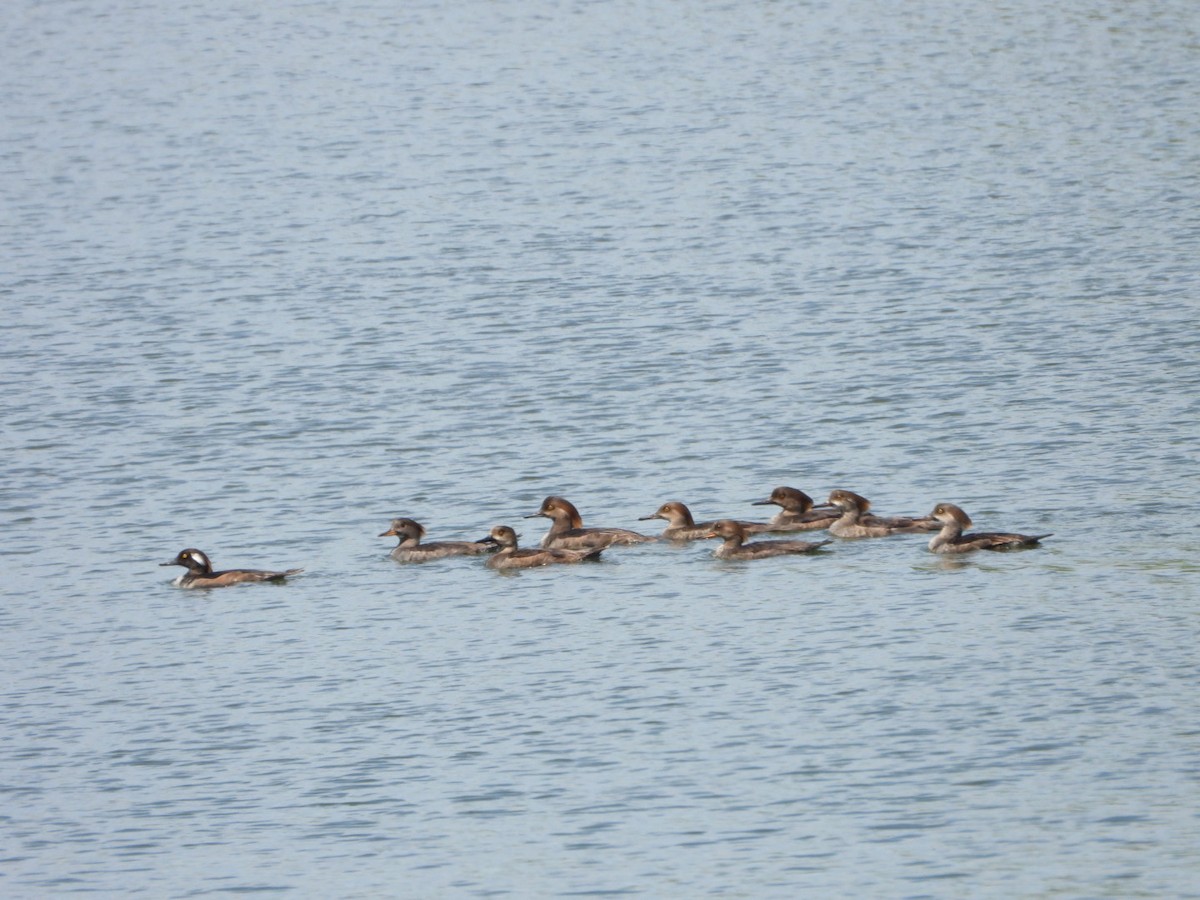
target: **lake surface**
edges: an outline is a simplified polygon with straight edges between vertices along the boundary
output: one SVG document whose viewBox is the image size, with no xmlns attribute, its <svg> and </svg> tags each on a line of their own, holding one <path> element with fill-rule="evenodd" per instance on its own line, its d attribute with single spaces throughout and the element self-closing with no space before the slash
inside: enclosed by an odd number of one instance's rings
<svg viewBox="0 0 1200 900">
<path fill-rule="evenodd" d="M 1155 3 L 620 3 L 12 3 L 0 28 L 0 379 L 0 568 L 0 895 L 17 898 L 78 894 L 180 897 L 258 892 L 317 897 L 1167 897 L 1200 896 L 1200 530 L 1195 512 L 1200 486 L 1200 12 L 1192 0 Z M 523 519 L 551 492 L 572 498 L 588 523 L 635 527 L 664 500 L 684 500 L 699 517 L 770 515 L 751 503 L 779 485 L 864 493 L 881 513 L 925 513 L 939 500 L 961 504 L 981 528 L 1054 534 L 1040 550 L 946 560 L 927 553 L 922 535 L 837 543 L 817 556 L 735 564 L 712 559 L 712 542 L 612 549 L 599 564 L 502 575 L 467 559 L 404 567 L 389 560 L 388 520 L 411 515 L 435 538 L 476 538 L 507 522 L 534 544 L 546 521 Z M 305 567 L 290 583 L 185 593 L 159 565 L 186 546 L 206 549 L 218 567 Z"/>
</svg>

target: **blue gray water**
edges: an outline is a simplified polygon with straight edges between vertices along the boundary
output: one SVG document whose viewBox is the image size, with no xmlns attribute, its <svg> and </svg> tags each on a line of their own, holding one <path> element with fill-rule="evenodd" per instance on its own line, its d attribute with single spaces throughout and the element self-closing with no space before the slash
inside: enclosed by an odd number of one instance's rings
<svg viewBox="0 0 1200 900">
<path fill-rule="evenodd" d="M 1140 2 L 538 3 L 52 3 L 11 0 L 0 25 L 0 358 L 3 479 L 0 485 L 0 895 L 16 898 L 74 894 L 180 897 L 263 891 L 301 896 L 1200 897 L 1197 452 L 1200 435 L 1200 14 L 1192 0 Z M 597 564 L 503 576 L 467 559 L 405 568 L 388 559 L 387 520 L 412 515 L 435 537 L 478 537 L 502 521 L 536 542 L 545 521 L 520 519 L 551 492 L 574 499 L 589 523 L 631 526 L 667 499 L 684 500 L 702 517 L 767 515 L 749 502 L 786 483 L 820 496 L 839 486 L 866 494 L 881 513 L 925 513 L 937 500 L 960 503 L 983 528 L 1055 533 L 1039 551 L 941 560 L 915 536 L 838 544 L 818 557 L 721 564 L 707 545 L 626 547 Z M 183 593 L 159 564 L 193 545 L 219 565 L 306 568 L 288 585 Z"/>
</svg>

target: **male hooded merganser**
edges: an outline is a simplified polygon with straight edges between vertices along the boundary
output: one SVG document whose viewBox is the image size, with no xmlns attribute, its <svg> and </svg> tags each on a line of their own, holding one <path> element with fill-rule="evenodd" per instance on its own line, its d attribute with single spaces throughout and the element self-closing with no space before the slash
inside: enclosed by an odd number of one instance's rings
<svg viewBox="0 0 1200 900">
<path fill-rule="evenodd" d="M 942 524 L 941 531 L 931 539 L 928 548 L 933 553 L 963 553 L 981 549 L 998 551 L 1034 547 L 1044 538 L 1052 534 L 1028 535 L 1012 533 L 963 533 L 963 529 L 971 527 L 972 521 L 960 507 L 949 503 L 938 503 L 930 515 Z"/>
<path fill-rule="evenodd" d="M 695 523 L 689 508 L 683 502 L 671 501 L 661 505 L 656 512 L 650 515 L 639 517 L 639 521 L 658 519 L 663 519 L 669 523 L 661 534 L 662 538 L 675 541 L 687 541 L 707 538 L 715 525 L 715 521 Z M 746 531 L 759 526 L 763 523 L 738 522 Z"/>
<path fill-rule="evenodd" d="M 723 544 L 714 551 L 714 557 L 725 559 L 754 559 L 785 555 L 810 553 L 832 542 L 828 540 L 816 542 L 790 541 L 761 541 L 748 544 L 744 543 L 747 536 L 745 529 L 737 521 L 725 519 L 715 522 L 707 536 L 723 538 Z"/>
<path fill-rule="evenodd" d="M 827 527 L 839 517 L 839 511 L 832 508 L 829 503 L 815 504 L 812 498 L 801 490 L 784 486 L 774 488 L 768 498 L 752 502 L 752 505 L 776 505 L 781 507 L 781 511 L 774 516 L 768 523 L 756 525 L 752 528 L 747 528 L 747 533 L 782 532 L 793 532 L 822 529 Z"/>
<path fill-rule="evenodd" d="M 604 548 L 599 546 L 588 549 L 533 548 L 518 548 L 518 535 L 510 526 L 499 525 L 492 528 L 488 536 L 482 539 L 480 543 L 492 544 L 500 549 L 488 559 L 485 566 L 495 569 L 511 569 L 536 567 L 553 564 L 577 563 L 589 559 L 598 559 Z"/>
<path fill-rule="evenodd" d="M 827 527 L 831 534 L 844 538 L 880 537 L 894 534 L 927 532 L 937 529 L 938 523 L 930 517 L 917 518 L 909 517 L 889 517 L 867 516 L 871 501 L 849 490 L 833 490 L 829 496 L 829 503 L 841 511 L 840 517 Z"/>
<path fill-rule="evenodd" d="M 425 534 L 425 527 L 410 518 L 398 518 L 391 521 L 391 528 L 378 536 L 397 536 L 400 544 L 391 551 L 391 557 L 399 562 L 420 562 L 452 556 L 478 555 L 495 551 L 494 544 L 471 541 L 444 541 L 421 544 L 420 540 Z"/>
<path fill-rule="evenodd" d="M 160 564 L 160 566 L 178 565 L 187 568 L 187 572 L 175 579 L 173 584 L 186 589 L 221 587 L 240 583 L 269 581 L 281 583 L 286 577 L 303 572 L 300 568 L 278 571 L 250 570 L 238 569 L 214 572 L 210 561 L 205 553 L 197 549 L 191 548 L 182 551 L 172 560 Z"/>
<path fill-rule="evenodd" d="M 614 545 L 635 544 L 654 541 L 658 538 L 640 534 L 631 530 L 616 528 L 583 528 L 581 515 L 573 504 L 560 496 L 547 496 L 538 511 L 524 518 L 546 517 L 552 520 L 551 527 L 540 543 L 543 548 L 572 549 L 576 550 L 602 548 Z"/>
</svg>

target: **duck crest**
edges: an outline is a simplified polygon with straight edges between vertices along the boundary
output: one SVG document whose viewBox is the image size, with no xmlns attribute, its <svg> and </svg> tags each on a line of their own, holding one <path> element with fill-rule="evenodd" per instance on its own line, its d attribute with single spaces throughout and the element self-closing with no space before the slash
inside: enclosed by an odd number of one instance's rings
<svg viewBox="0 0 1200 900">
<path fill-rule="evenodd" d="M 800 512 L 808 512 L 812 507 L 814 502 L 812 498 L 801 490 L 785 486 L 773 488 L 769 501 L 786 509 L 794 507 Z"/>
<path fill-rule="evenodd" d="M 656 512 L 648 516 L 639 517 L 639 520 L 662 519 L 668 521 L 672 527 L 697 527 L 690 509 L 685 504 L 679 501 L 668 501 L 660 506 Z"/>
<path fill-rule="evenodd" d="M 550 495 L 543 502 L 541 510 L 542 515 L 548 514 L 553 518 L 558 518 L 561 514 L 571 528 L 583 528 L 583 520 L 577 508 L 571 502 L 560 496 Z"/>
<path fill-rule="evenodd" d="M 389 529 L 379 535 L 380 537 L 391 536 L 398 536 L 401 545 L 408 544 L 417 545 L 427 532 L 423 525 L 410 518 L 397 518 L 392 520 Z"/>
<path fill-rule="evenodd" d="M 944 522 L 947 517 L 955 520 L 961 528 L 968 528 L 972 527 L 973 523 L 969 516 L 961 508 L 954 504 L 946 503 L 938 503 L 931 514 L 934 518 Z"/>
<path fill-rule="evenodd" d="M 842 489 L 838 489 L 831 492 L 829 498 L 829 502 L 839 506 L 843 503 L 854 506 L 861 513 L 868 511 L 871 506 L 870 501 L 864 497 L 852 491 Z"/>
<path fill-rule="evenodd" d="M 190 572 L 201 573 L 209 573 L 213 571 L 211 562 L 203 551 L 193 548 L 189 548 L 180 552 L 177 556 L 174 564 L 185 566 Z"/>
</svg>

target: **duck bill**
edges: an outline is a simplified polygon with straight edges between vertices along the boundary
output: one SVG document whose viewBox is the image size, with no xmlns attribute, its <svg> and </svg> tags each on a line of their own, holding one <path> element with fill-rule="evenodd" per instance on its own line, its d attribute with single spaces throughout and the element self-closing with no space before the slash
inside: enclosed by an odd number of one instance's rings
<svg viewBox="0 0 1200 900">
<path fill-rule="evenodd" d="M 752 501 L 750 505 L 759 506 L 768 505 L 772 505 L 773 501 L 769 499 L 765 499 L 757 501 Z"/>
<path fill-rule="evenodd" d="M 159 563 L 159 566 L 162 567 L 177 565 L 177 562 L 174 560 Z"/>
<path fill-rule="evenodd" d="M 498 545 L 499 542 L 495 538 L 490 535 L 477 540 L 476 543 L 483 544 L 494 545 Z"/>
<path fill-rule="evenodd" d="M 391 536 L 395 536 L 399 533 L 394 529 L 389 529 L 389 530 L 379 534 L 378 537 Z"/>
<path fill-rule="evenodd" d="M 652 514 L 650 515 L 638 517 L 638 521 L 646 521 L 656 519 L 660 517 L 656 514 Z"/>
<path fill-rule="evenodd" d="M 523 518 L 528 519 L 542 517 L 546 515 L 540 511 L 534 513 L 523 516 Z"/>
</svg>

